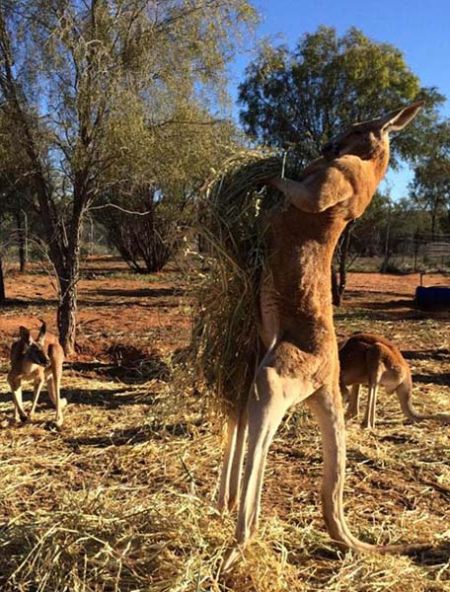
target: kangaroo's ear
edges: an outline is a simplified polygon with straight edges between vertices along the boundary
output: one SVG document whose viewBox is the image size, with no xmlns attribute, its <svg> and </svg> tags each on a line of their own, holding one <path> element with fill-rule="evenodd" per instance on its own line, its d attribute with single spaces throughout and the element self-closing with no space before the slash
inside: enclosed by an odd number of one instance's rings
<svg viewBox="0 0 450 592">
<path fill-rule="evenodd" d="M 386 132 L 393 132 L 402 130 L 405 127 L 414 119 L 424 104 L 424 101 L 418 101 L 408 106 L 398 109 L 379 119 L 382 130 Z"/>
<path fill-rule="evenodd" d="M 26 327 L 22 326 L 19 327 L 19 331 L 20 339 L 25 343 L 30 343 L 31 341 L 31 337 L 30 332 Z"/>
<path fill-rule="evenodd" d="M 44 343 L 46 334 L 46 324 L 45 322 L 41 320 L 41 328 L 40 328 L 37 340 L 38 343 L 42 345 Z"/>
</svg>

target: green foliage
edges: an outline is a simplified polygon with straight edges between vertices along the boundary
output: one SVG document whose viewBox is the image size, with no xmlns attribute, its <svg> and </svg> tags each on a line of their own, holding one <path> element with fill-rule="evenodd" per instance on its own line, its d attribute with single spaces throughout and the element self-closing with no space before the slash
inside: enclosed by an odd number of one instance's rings
<svg viewBox="0 0 450 592">
<path fill-rule="evenodd" d="M 58 318 L 61 340 L 73 348 L 76 293 L 83 217 L 95 199 L 108 195 L 131 195 L 145 185 L 163 191 L 174 186 L 177 200 L 182 187 L 184 193 L 192 192 L 222 142 L 217 115 L 211 113 L 211 104 L 223 105 L 225 93 L 225 68 L 241 36 L 255 20 L 255 13 L 248 0 L 169 0 L 157 3 L 147 0 L 19 0 L 0 3 L 0 97 L 8 107 L 8 117 L 18 131 L 18 147 L 25 152 L 29 165 L 28 171 L 44 222 L 46 237 L 60 286 L 60 303 Z M 179 148 L 195 135 L 190 148 Z M 180 151 L 184 158 L 176 159 Z"/>
<path fill-rule="evenodd" d="M 52 162 L 54 176 L 59 177 L 59 186 L 70 201 L 79 184 L 92 196 L 124 180 L 140 184 L 174 172 L 173 168 L 160 171 L 167 161 L 167 151 L 173 151 L 183 142 L 184 128 L 189 125 L 198 133 L 195 123 L 214 126 L 216 120 L 206 111 L 210 101 L 222 98 L 224 91 L 224 70 L 240 35 L 256 17 L 251 6 L 246 0 L 229 0 L 219 3 L 202 0 L 171 0 L 157 6 L 147 0 L 97 0 L 82 4 L 74 0 L 18 0 L 8 11 L 14 61 L 18 64 L 19 84 L 29 107 L 43 116 L 38 143 L 45 143 Z"/>
<path fill-rule="evenodd" d="M 31 156 L 18 127 L 14 105 L 9 100 L 0 128 L 0 168 L 15 184 L 20 174 L 25 178 L 29 171 L 37 168 L 34 156 L 45 171 L 48 197 L 59 217 L 66 218 L 65 225 L 71 227 L 73 212 L 86 209 L 95 197 L 117 195 L 117 203 L 124 205 L 144 184 L 155 187 L 174 200 L 174 205 L 197 187 L 208 172 L 224 155 L 224 146 L 233 142 L 235 133 L 231 126 L 209 112 L 210 100 L 219 105 L 224 96 L 224 69 L 241 35 L 255 21 L 255 12 L 246 0 L 227 0 L 219 4 L 204 0 L 171 0 L 156 8 L 153 2 L 142 0 L 80 3 L 74 0 L 19 0 L 3 6 L 6 26 L 3 37 L 16 67 L 17 76 L 14 82 L 34 141 L 35 153 Z M 12 159 L 18 152 L 24 155 L 19 159 Z M 75 209 L 70 206 L 72 200 L 78 203 Z M 4 99 L 8 99 L 6 90 L 2 87 Z M 39 121 L 30 114 L 40 114 Z"/>
<path fill-rule="evenodd" d="M 450 207 L 450 119 L 436 125 L 433 131 L 429 136 L 424 144 L 424 153 L 414 170 L 414 178 L 410 188 L 412 197 L 416 205 L 430 213 L 430 230 L 433 235 L 440 230 L 444 230 L 449 217 Z"/>
<path fill-rule="evenodd" d="M 299 163 L 303 165 L 317 157 L 321 146 L 341 130 L 356 122 L 373 118 L 419 98 L 425 100 L 425 107 L 409 128 L 391 141 L 391 165 L 395 166 L 401 158 L 417 162 L 423 153 L 426 140 L 433 132 L 438 120 L 437 107 L 445 98 L 434 88 L 422 88 L 419 79 L 407 65 L 401 52 L 392 45 L 371 40 L 355 27 L 339 38 L 335 29 L 322 26 L 316 31 L 301 38 L 293 51 L 283 46 L 274 48 L 266 43 L 261 49 L 258 58 L 248 67 L 245 81 L 240 85 L 241 120 L 247 133 L 258 141 L 279 149 L 289 149 L 296 152 Z M 350 231 L 354 232 L 353 245 L 358 242 L 357 228 L 347 227 L 336 252 L 340 273 L 339 291 L 344 290 Z M 369 227 L 378 251 L 381 236 L 379 228 Z M 368 245 L 367 236 L 360 248 Z"/>
<path fill-rule="evenodd" d="M 122 171 L 125 182 L 115 187 L 113 192 L 105 192 L 100 198 L 100 204 L 119 204 L 123 209 L 141 212 L 148 212 L 148 216 L 138 216 L 111 208 L 98 210 L 95 215 L 106 231 L 109 243 L 116 248 L 128 264 L 135 270 L 141 273 L 147 271 L 152 272 L 160 270 L 179 246 L 180 230 L 192 222 L 194 214 L 194 203 L 199 190 L 205 179 L 230 153 L 238 139 L 232 126 L 227 122 L 213 121 L 206 112 L 187 106 L 175 113 L 173 121 L 147 129 L 148 143 L 132 148 L 135 152 L 135 167 L 140 161 L 143 173 L 131 183 L 126 177 L 126 170 Z M 119 166 L 128 166 L 126 161 Z"/>
<path fill-rule="evenodd" d="M 306 162 L 316 157 L 321 145 L 332 137 L 339 129 L 357 121 L 369 119 L 420 97 L 426 100 L 427 109 L 403 135 L 392 143 L 394 157 L 414 158 L 421 149 L 419 141 L 422 129 L 428 129 L 434 117 L 434 106 L 443 101 L 443 97 L 434 89 L 421 88 L 419 79 L 408 67 L 401 52 L 391 44 L 374 42 L 357 29 L 353 28 L 340 38 L 334 29 L 322 26 L 314 33 L 304 35 L 292 52 L 284 46 L 275 48 L 267 44 L 263 46 L 256 61 L 248 67 L 245 80 L 240 87 L 239 101 L 242 105 L 241 120 L 247 132 L 266 144 L 281 148 L 295 146 L 301 160 Z"/>
<path fill-rule="evenodd" d="M 394 202 L 389 196 L 377 192 L 374 197 L 364 216 L 356 221 L 352 231 L 352 250 L 367 256 L 382 255 L 385 248 L 386 239 L 392 245 L 396 242 L 403 240 L 407 237 L 411 238 L 424 229 L 424 225 L 427 221 L 420 210 L 410 200 L 405 198 Z"/>
</svg>

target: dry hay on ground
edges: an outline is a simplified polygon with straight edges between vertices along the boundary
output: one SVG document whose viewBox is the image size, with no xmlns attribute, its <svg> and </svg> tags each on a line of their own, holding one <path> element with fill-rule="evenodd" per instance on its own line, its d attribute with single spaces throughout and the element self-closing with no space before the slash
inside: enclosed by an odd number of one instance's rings
<svg viewBox="0 0 450 592">
<path fill-rule="evenodd" d="M 312 420 L 300 412 L 292 416 L 279 434 L 271 452 L 263 502 L 263 524 L 258 540 L 252 543 L 241 564 L 221 583 L 216 580 L 218 565 L 233 532 L 233 518 L 219 516 L 214 506 L 221 430 L 201 415 L 201 402 L 191 397 L 182 401 L 164 384 L 152 383 L 134 387 L 70 377 L 65 383 L 76 399 L 67 412 L 67 425 L 61 434 L 47 432 L 41 422 L 51 417 L 52 410 L 40 410 L 38 424 L 2 430 L 0 463 L 2 482 L 1 502 L 0 567 L 2 590 L 155 591 L 233 590 L 237 592 L 290 590 L 369 591 L 387 590 L 417 592 L 449 589 L 448 540 L 445 534 L 450 496 L 449 433 L 430 422 L 419 426 L 402 426 L 396 403 L 381 401 L 385 420 L 372 436 L 353 425 L 349 428 L 349 476 L 347 486 L 347 514 L 354 531 L 367 541 L 433 540 L 439 550 L 421 558 L 362 556 L 348 554 L 340 558 L 325 532 L 320 510 L 318 490 L 322 465 L 318 432 Z M 434 393 L 427 402 L 427 409 L 440 407 L 448 397 Z M 83 392 L 92 392 L 91 403 L 83 398 Z"/>
<path fill-rule="evenodd" d="M 66 425 L 61 433 L 50 432 L 43 426 L 55 413 L 43 403 L 38 408 L 36 424 L 0 428 L 0 590 L 7 592 L 104 592 L 109 591 L 188 592 L 297 592 L 323 590 L 330 592 L 434 592 L 450 590 L 450 429 L 431 421 L 412 426 L 404 425 L 397 400 L 381 392 L 379 403 L 380 421 L 371 435 L 353 423 L 349 425 L 346 512 L 353 532 L 369 542 L 398 542 L 433 541 L 436 550 L 416 558 L 367 556 L 350 553 L 340 556 L 330 541 L 323 525 L 318 492 L 322 467 L 318 429 L 302 407 L 285 421 L 271 449 L 263 497 L 261 531 L 229 576 L 219 582 L 216 577 L 221 558 L 233 535 L 234 516 L 219 516 L 214 506 L 220 457 L 221 425 L 205 413 L 204 400 L 189 391 L 178 391 L 167 378 L 132 381 L 128 373 L 111 378 L 99 368 L 73 367 L 65 370 L 64 387 L 73 400 L 66 413 Z M 408 312 L 369 309 L 359 295 L 357 309 L 350 303 L 336 313 L 339 332 L 371 329 L 390 337 L 407 353 L 415 377 L 414 400 L 418 410 L 431 412 L 450 408 L 448 319 L 433 319 Z M 179 326 L 174 322 L 161 333 L 151 333 L 152 347 L 162 348 L 167 337 L 179 346 Z M 0 400 L 0 423 L 12 416 L 12 403 L 2 382 Z M 112 320 L 105 341 L 127 344 L 128 333 L 114 334 Z M 116 316 L 126 322 L 125 305 Z M 149 339 L 147 334 L 141 333 L 139 344 Z M 148 297 L 142 297 L 141 308 L 148 305 Z M 95 313 L 103 312 L 98 304 Z"/>
</svg>

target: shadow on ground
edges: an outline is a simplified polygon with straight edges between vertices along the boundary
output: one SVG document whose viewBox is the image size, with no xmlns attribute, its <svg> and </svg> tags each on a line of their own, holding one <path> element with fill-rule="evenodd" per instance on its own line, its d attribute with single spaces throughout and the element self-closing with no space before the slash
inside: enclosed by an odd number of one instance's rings
<svg viewBox="0 0 450 592">
<path fill-rule="evenodd" d="M 173 287 L 168 288 L 155 288 L 133 289 L 129 290 L 125 289 L 119 289 L 115 288 L 113 289 L 107 288 L 96 290 L 96 294 L 110 298 L 124 297 L 139 298 L 151 298 L 174 297 L 183 295 L 183 290 Z"/>
<path fill-rule="evenodd" d="M 138 392 L 132 391 L 125 387 L 114 389 L 61 389 L 61 397 L 66 398 L 70 405 L 86 405 L 108 409 L 116 409 L 126 405 L 150 405 L 154 404 L 156 397 L 155 393 L 147 390 Z M 37 409 L 37 415 L 40 409 L 55 409 L 49 398 L 48 393 L 45 391 L 41 393 Z M 0 396 L 0 403 L 11 403 L 11 415 L 13 412 L 13 404 L 12 395 L 8 393 L 2 393 Z M 32 397 L 32 391 L 23 391 L 23 402 L 26 404 L 31 403 Z"/>
<path fill-rule="evenodd" d="M 393 299 L 391 300 L 382 301 L 374 302 L 366 302 L 364 307 L 370 310 L 382 310 L 405 309 L 409 309 L 413 311 L 418 312 L 414 300 L 410 299 Z"/>
<path fill-rule="evenodd" d="M 147 307 L 150 305 L 157 308 L 178 307 L 178 302 L 174 302 L 166 299 L 182 296 L 185 292 L 181 289 L 170 287 L 172 288 L 156 288 L 130 289 L 104 288 L 95 290 L 90 294 L 95 298 L 89 299 L 80 299 L 79 304 L 91 307 L 114 307 L 127 306 L 131 303 L 127 300 L 132 300 L 135 306 Z M 104 299 L 97 299 L 100 295 Z"/>
<path fill-rule="evenodd" d="M 117 379 L 126 384 L 134 385 L 143 384 L 151 380 L 159 380 L 167 383 L 171 378 L 171 372 L 168 365 L 159 354 L 142 352 L 137 349 L 132 351 L 129 346 L 122 346 L 119 344 L 110 348 L 107 353 L 113 358 L 113 363 L 97 362 L 70 362 L 64 365 L 69 371 L 73 371 L 88 376 L 96 376 L 111 379 Z"/>
<path fill-rule="evenodd" d="M 61 391 L 62 396 L 65 396 L 70 404 L 77 404 L 102 407 L 108 409 L 116 409 L 125 405 L 130 405 L 143 404 L 150 405 L 154 403 L 156 397 L 154 393 L 148 391 L 140 392 L 131 392 L 125 387 L 121 387 L 116 389 L 67 389 Z"/>
<path fill-rule="evenodd" d="M 414 553 L 409 554 L 410 557 L 415 564 L 425 566 L 442 565 L 446 563 L 450 560 L 450 542 L 444 542 L 434 547 L 421 551 Z"/>
<path fill-rule="evenodd" d="M 408 552 L 400 553 L 410 557 L 411 561 L 418 565 L 425 566 L 444 565 L 450 558 L 450 543 L 444 542 L 436 546 L 431 545 L 427 548 L 425 543 L 423 549 L 412 549 Z M 334 561 L 342 559 L 342 551 L 329 548 L 317 547 L 314 551 L 310 552 L 311 556 L 317 557 L 317 559 L 326 559 Z"/>
<path fill-rule="evenodd" d="M 152 440 L 160 440 L 166 437 L 186 438 L 190 439 L 193 437 L 192 428 L 201 426 L 202 420 L 188 423 L 182 422 L 168 424 L 160 422 L 154 422 L 148 425 L 123 429 L 104 434 L 92 436 L 68 438 L 64 440 L 69 446 L 76 450 L 81 446 L 89 446 L 99 448 L 103 448 L 111 446 L 119 446 L 140 444 Z"/>
<path fill-rule="evenodd" d="M 57 305 L 58 301 L 57 299 L 40 298 L 30 299 L 25 299 L 27 300 L 16 298 L 8 298 L 2 302 L 2 308 L 18 309 L 34 307 L 53 307 Z"/>
<path fill-rule="evenodd" d="M 413 374 L 413 382 L 417 383 L 434 384 L 445 386 L 450 386 L 450 372 L 442 372 L 444 373 L 422 374 Z"/>
<path fill-rule="evenodd" d="M 430 359 L 438 361 L 450 361 L 450 349 L 446 348 L 439 348 L 441 349 L 408 350 L 402 351 L 402 355 L 407 359 L 421 360 L 426 361 L 430 360 Z"/>
<path fill-rule="evenodd" d="M 401 309 L 397 311 L 391 309 L 384 309 L 375 305 L 369 310 L 369 307 L 366 307 L 366 303 L 364 303 L 364 308 L 358 309 L 343 309 L 342 312 L 337 312 L 333 315 L 335 320 L 348 321 L 356 320 L 371 321 L 414 320 L 419 320 L 425 318 L 432 318 L 432 316 L 416 309 L 404 310 L 404 307 L 397 307 Z"/>
</svg>

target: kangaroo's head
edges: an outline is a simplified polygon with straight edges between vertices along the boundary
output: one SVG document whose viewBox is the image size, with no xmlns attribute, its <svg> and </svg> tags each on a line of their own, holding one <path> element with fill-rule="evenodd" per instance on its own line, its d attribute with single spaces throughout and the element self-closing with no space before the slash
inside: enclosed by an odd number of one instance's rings
<svg viewBox="0 0 450 592">
<path fill-rule="evenodd" d="M 413 120 L 423 105 L 423 101 L 418 101 L 409 106 L 398 109 L 382 117 L 369 121 L 354 124 L 347 130 L 334 138 L 323 147 L 322 154 L 328 161 L 346 155 L 354 155 L 364 160 L 369 160 L 389 154 L 389 133 L 401 130 Z"/>
<path fill-rule="evenodd" d="M 49 359 L 44 349 L 45 338 L 46 334 L 46 322 L 41 321 L 42 324 L 38 336 L 37 340 L 34 340 L 31 335 L 29 329 L 22 326 L 19 328 L 20 340 L 23 346 L 22 353 L 24 359 L 35 364 L 46 366 L 49 364 Z"/>
</svg>

